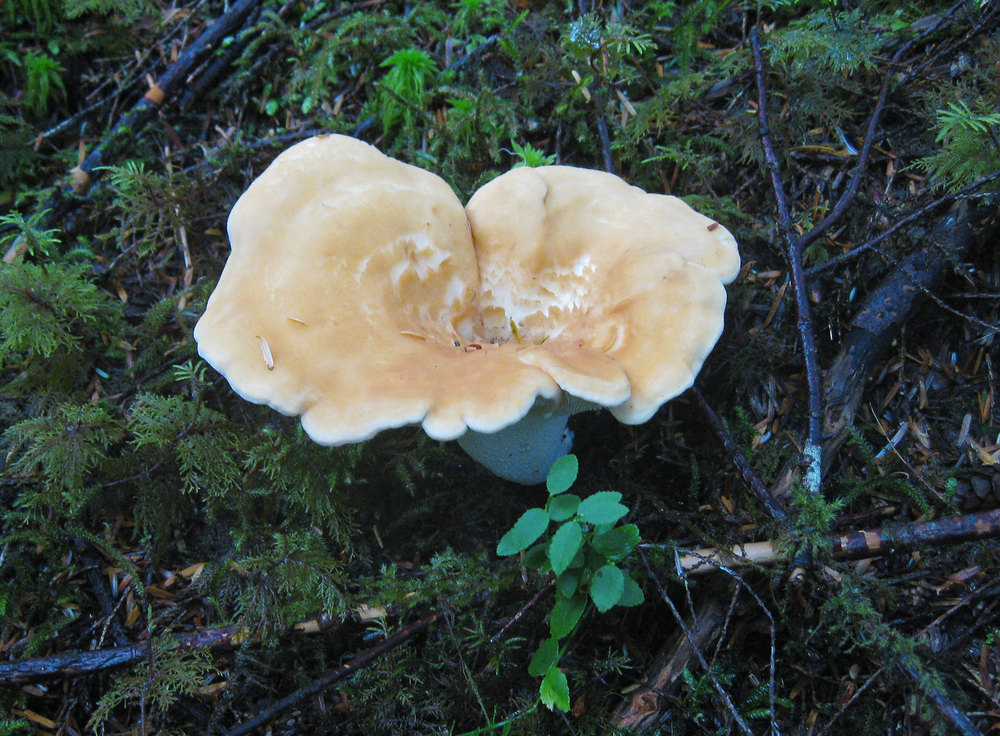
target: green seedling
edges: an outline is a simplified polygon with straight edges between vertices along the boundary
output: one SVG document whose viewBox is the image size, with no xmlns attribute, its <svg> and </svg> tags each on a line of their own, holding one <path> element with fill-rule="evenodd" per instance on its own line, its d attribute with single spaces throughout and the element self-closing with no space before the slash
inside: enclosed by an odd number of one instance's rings
<svg viewBox="0 0 1000 736">
<path fill-rule="evenodd" d="M 529 674 L 543 678 L 538 689 L 542 703 L 551 709 L 569 711 L 569 689 L 566 675 L 558 666 L 565 649 L 566 640 L 579 626 L 584 617 L 593 609 L 603 614 L 616 606 L 637 606 L 645 600 L 641 588 L 621 564 L 642 538 L 635 524 L 617 524 L 630 510 L 621 503 L 621 493 L 609 491 L 597 492 L 584 499 L 569 492 L 578 475 L 578 459 L 573 455 L 566 455 L 555 462 L 549 472 L 546 483 L 549 494 L 545 507 L 528 508 L 497 545 L 497 555 L 506 556 L 522 553 L 524 565 L 554 576 L 556 600 L 549 619 L 549 636 L 541 642 L 529 665 Z"/>
</svg>

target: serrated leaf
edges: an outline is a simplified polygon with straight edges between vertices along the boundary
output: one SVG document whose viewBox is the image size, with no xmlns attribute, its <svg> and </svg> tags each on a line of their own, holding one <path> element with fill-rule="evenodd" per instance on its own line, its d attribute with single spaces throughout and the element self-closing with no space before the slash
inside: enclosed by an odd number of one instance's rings
<svg viewBox="0 0 1000 736">
<path fill-rule="evenodd" d="M 617 492 L 606 491 L 595 493 L 581 502 L 577 513 L 589 523 L 594 524 L 612 524 L 628 513 L 628 508 L 620 503 L 621 494 Z"/>
<path fill-rule="evenodd" d="M 583 566 L 592 570 L 596 570 L 611 562 L 604 555 L 597 552 L 588 545 L 585 549 L 585 561 Z"/>
<path fill-rule="evenodd" d="M 578 589 L 580 578 L 580 570 L 571 568 L 559 575 L 556 580 L 556 590 L 559 596 L 566 598 L 571 598 Z"/>
<path fill-rule="evenodd" d="M 525 553 L 523 559 L 523 566 L 531 568 L 540 568 L 543 566 L 548 566 L 548 545 L 545 543 L 539 543 L 530 547 Z"/>
<path fill-rule="evenodd" d="M 523 513 L 511 530 L 502 537 L 497 546 L 497 555 L 504 556 L 515 554 L 527 548 L 537 540 L 548 528 L 549 520 L 548 513 L 542 508 L 532 508 Z"/>
<path fill-rule="evenodd" d="M 563 521 L 573 517 L 576 513 L 581 501 L 580 497 L 573 494 L 567 493 L 551 497 L 548 506 L 548 511 L 550 518 L 554 521 Z"/>
<path fill-rule="evenodd" d="M 625 575 L 619 568 L 612 564 L 608 564 L 597 570 L 591 580 L 590 595 L 597 609 L 602 613 L 608 611 L 620 601 L 624 592 L 625 584 Z"/>
<path fill-rule="evenodd" d="M 579 523 L 574 520 L 570 520 L 561 525 L 552 538 L 549 548 L 549 558 L 553 571 L 557 576 L 563 573 L 570 565 L 583 543 L 583 535 Z"/>
<path fill-rule="evenodd" d="M 540 676 L 544 674 L 558 662 L 559 656 L 559 650 L 558 641 L 554 638 L 548 638 L 541 642 L 538 649 L 533 656 L 528 668 L 528 671 L 531 676 Z"/>
<path fill-rule="evenodd" d="M 550 634 L 557 639 L 563 638 L 572 632 L 580 619 L 586 607 L 587 598 L 583 593 L 569 598 L 560 598 L 553 607 L 550 619 Z"/>
<path fill-rule="evenodd" d="M 570 709 L 568 683 L 565 673 L 553 666 L 546 673 L 539 687 L 539 692 L 542 703 L 551 710 L 557 709 L 566 712 Z"/>
<path fill-rule="evenodd" d="M 575 481 L 578 473 L 578 461 L 575 455 L 569 454 L 556 460 L 550 468 L 547 478 L 546 483 L 548 491 L 551 495 L 556 495 L 564 492 L 570 488 Z"/>
<path fill-rule="evenodd" d="M 638 606 L 645 602 L 644 594 L 641 588 L 631 576 L 626 575 L 624 581 L 624 588 L 623 593 L 617 604 L 624 607 Z"/>
<path fill-rule="evenodd" d="M 592 541 L 592 548 L 612 561 L 622 558 L 634 549 L 641 538 L 637 525 L 629 524 L 595 534 Z"/>
</svg>

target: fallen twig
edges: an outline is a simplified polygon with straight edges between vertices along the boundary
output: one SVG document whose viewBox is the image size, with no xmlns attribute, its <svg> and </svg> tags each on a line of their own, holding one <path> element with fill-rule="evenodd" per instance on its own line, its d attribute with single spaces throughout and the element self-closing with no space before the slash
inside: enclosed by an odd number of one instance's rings
<svg viewBox="0 0 1000 736">
<path fill-rule="evenodd" d="M 828 539 L 834 559 L 849 560 L 906 552 L 925 545 L 938 545 L 988 537 L 1000 537 L 1000 508 L 989 511 L 946 518 L 932 521 L 890 525 L 876 529 L 829 535 Z M 676 561 L 678 574 L 704 574 L 718 570 L 721 563 L 730 568 L 774 564 L 788 560 L 788 550 L 767 541 L 736 545 L 729 549 L 707 548 L 679 554 Z"/>
<path fill-rule="evenodd" d="M 824 380 L 825 409 L 823 426 L 824 440 L 824 473 L 829 468 L 847 437 L 861 402 L 866 382 L 874 366 L 882 361 L 896 336 L 923 296 L 931 293 L 931 289 L 944 273 L 949 263 L 961 258 L 973 242 L 975 229 L 996 213 L 989 207 L 975 208 L 967 201 L 961 201 L 954 210 L 941 218 L 927 237 L 924 245 L 903 259 L 868 296 L 850 322 L 850 330 L 841 341 L 841 349 L 828 370 Z M 788 462 L 779 474 L 779 479 L 772 490 L 779 496 L 784 496 L 797 478 L 798 470 L 794 462 Z"/>
<path fill-rule="evenodd" d="M 916 686 L 928 697 L 945 720 L 962 736 L 982 736 L 982 732 L 975 726 L 964 712 L 958 708 L 943 690 L 934 682 L 914 663 L 907 662 L 900 665 L 901 669 L 911 678 Z"/>
<path fill-rule="evenodd" d="M 378 656 L 392 649 L 433 624 L 444 615 L 440 612 L 435 612 L 393 634 L 379 644 L 341 666 L 330 670 L 312 683 L 283 698 L 253 718 L 228 731 L 226 736 L 242 736 L 260 727 L 303 700 L 319 692 L 330 685 L 350 675 L 374 661 Z"/>
<path fill-rule="evenodd" d="M 967 208 L 964 203 L 959 209 L 939 221 L 923 246 L 906 257 L 866 299 L 851 321 L 851 329 L 843 339 L 841 349 L 828 370 L 824 383 L 825 407 L 823 428 L 825 437 L 824 454 L 824 471 L 828 469 L 847 436 L 861 402 L 866 381 L 874 366 L 880 362 L 925 290 L 930 288 L 941 276 L 949 258 L 959 257 L 969 247 L 971 240 Z M 778 495 L 785 495 L 797 477 L 798 471 L 794 463 L 788 462 L 779 475 L 775 490 Z"/>
<path fill-rule="evenodd" d="M 135 644 L 82 652 L 69 652 L 53 655 L 0 663 L 0 684 L 16 681 L 27 681 L 59 676 L 82 676 L 136 663 L 149 655 L 151 641 L 142 641 Z M 177 648 L 184 650 L 228 648 L 235 645 L 246 636 L 242 627 L 234 625 L 204 629 L 183 635 L 164 634 L 160 639 L 173 639 Z M 325 613 L 315 618 L 293 624 L 290 630 L 305 634 L 318 633 L 339 625 L 342 621 Z"/>
<path fill-rule="evenodd" d="M 458 70 L 485 53 L 495 46 L 501 37 L 501 34 L 492 34 L 481 42 L 475 47 L 457 59 L 451 62 L 445 69 L 450 71 Z"/>
<path fill-rule="evenodd" d="M 261 35 L 261 29 L 256 26 L 262 9 L 258 6 L 252 9 L 243 23 L 243 27 L 226 49 L 224 53 L 218 56 L 204 67 L 193 82 L 187 88 L 178 101 L 179 109 L 185 111 L 208 90 L 214 85 L 216 81 L 242 54 L 250 40 Z"/>
<path fill-rule="evenodd" d="M 103 164 L 105 155 L 118 140 L 132 133 L 145 122 L 174 94 L 197 64 L 227 36 L 231 34 L 250 17 L 260 4 L 262 0 L 237 0 L 227 11 L 204 30 L 193 43 L 184 50 L 177 59 L 155 82 L 153 86 L 131 109 L 97 147 L 92 150 L 73 172 L 74 188 L 78 193 L 83 193 L 91 186 L 94 170 Z"/>
<path fill-rule="evenodd" d="M 843 713 L 871 687 L 885 670 L 884 665 L 874 673 L 858 688 L 854 692 L 847 701 L 840 706 L 837 711 L 825 725 L 815 736 L 825 736 L 837 721 Z"/>
<path fill-rule="evenodd" d="M 863 390 L 873 367 L 878 364 L 900 328 L 909 318 L 923 293 L 938 279 L 946 263 L 969 247 L 973 239 L 973 230 L 963 218 L 968 217 L 967 202 L 954 212 L 940 219 L 928 238 L 927 245 L 908 258 L 871 293 L 851 322 L 851 332 L 844 338 L 842 349 L 831 365 L 825 381 L 824 440 L 821 457 L 829 468 L 853 423 Z M 887 546 L 884 536 L 881 551 L 901 549 L 904 544 L 930 543 L 929 534 L 937 544 L 975 536 L 963 537 L 962 525 L 973 516 L 928 523 L 939 526 L 921 527 L 887 527 L 875 534 L 891 534 Z M 752 472 L 749 477 L 739 465 L 742 454 L 737 447 L 727 449 L 754 495 L 760 498 L 782 498 L 801 471 L 796 462 L 789 462 L 772 489 L 756 488 Z M 863 531 L 854 535 L 833 535 L 840 543 L 843 555 L 875 556 L 871 548 L 859 546 L 867 540 Z M 740 545 L 735 555 L 757 556 L 759 564 L 775 551 L 769 546 Z M 686 633 L 678 632 L 664 647 L 664 652 L 677 651 L 678 641 L 687 641 Z M 964 195 L 1000 176 L 998 172 L 949 199 Z M 710 572 L 717 568 L 693 557 L 688 564 L 703 567 L 695 572 Z M 779 178 L 775 192 L 780 206 L 787 204 Z M 942 200 L 927 206 L 907 219 L 912 221 L 947 199 Z M 644 715 L 644 722 L 654 723 L 658 714 L 651 712 Z M 659 694 L 646 705 L 666 702 L 666 696 Z M 656 682 L 661 675 L 655 671 L 647 677 L 647 682 Z M 768 135 L 763 144 L 773 152 L 773 146 Z M 915 538 L 909 542 L 906 534 L 916 534 Z M 980 213 L 975 213 L 973 222 L 980 220 Z"/>
<path fill-rule="evenodd" d="M 804 461 L 807 465 L 804 474 L 804 487 L 810 494 L 819 495 L 822 482 L 822 432 L 823 406 L 819 363 L 803 265 L 801 248 L 792 233 L 790 209 L 782 180 L 780 167 L 770 135 L 767 107 L 768 101 L 763 58 L 758 30 L 754 27 L 750 36 L 758 94 L 758 108 L 759 134 L 777 205 L 779 217 L 779 230 L 785 245 L 785 254 L 791 277 L 791 283 L 796 306 L 798 335 L 803 354 L 807 384 L 808 427 L 804 450 Z"/>
<path fill-rule="evenodd" d="M 690 392 L 709 425 L 728 453 L 731 461 L 741 475 L 748 488 L 768 510 L 774 519 L 783 522 L 789 518 L 783 506 L 765 486 L 710 405 L 697 387 L 691 387 Z"/>
<path fill-rule="evenodd" d="M 932 210 L 946 203 L 967 197 L 991 182 L 1000 179 L 1000 171 L 996 171 L 980 178 L 956 192 L 944 195 L 927 204 L 920 207 L 871 239 L 847 252 L 834 257 L 822 264 L 809 269 L 806 274 L 809 278 L 832 269 L 857 256 L 873 248 L 906 225 L 922 217 Z"/>
<path fill-rule="evenodd" d="M 598 133 L 598 137 L 601 143 L 602 157 L 605 171 L 612 174 L 615 174 L 614 158 L 612 153 L 610 137 L 606 121 L 602 112 L 597 103 L 598 97 L 595 96 L 594 102 L 596 122 Z"/>
<path fill-rule="evenodd" d="M 86 193 L 94 183 L 96 172 L 105 162 L 105 155 L 120 140 L 132 135 L 175 93 L 182 83 L 189 83 L 188 76 L 212 49 L 256 13 L 262 0 L 238 0 L 200 35 L 154 83 L 153 87 L 123 116 L 112 130 L 70 173 L 70 184 L 68 188 L 57 188 L 45 205 L 45 217 L 48 222 L 57 222 L 70 210 L 72 199 L 67 196 L 71 191 L 80 194 Z M 27 249 L 27 241 L 19 236 L 3 255 L 3 262 L 12 263 L 24 256 Z"/>
<path fill-rule="evenodd" d="M 688 628 L 688 635 L 674 636 L 668 645 L 661 650 L 650 669 L 651 675 L 626 698 L 613 717 L 615 728 L 638 733 L 657 724 L 660 720 L 660 714 L 667 707 L 668 693 L 688 667 L 696 649 L 703 649 L 720 636 L 725 619 L 726 607 L 723 602 L 724 598 L 712 589 L 702 599 L 698 600 L 692 621 Z"/>
<path fill-rule="evenodd" d="M 649 577 L 654 582 L 662 600 L 666 603 L 683 633 L 682 643 L 686 640 L 688 647 L 682 652 L 695 657 L 729 712 L 734 721 L 745 734 L 752 734 L 751 730 L 728 694 L 722 686 L 701 650 L 702 646 L 713 638 L 722 622 L 723 616 L 716 621 L 715 614 L 706 614 L 705 609 L 713 606 L 709 599 L 704 601 L 702 606 L 694 612 L 695 626 L 688 626 L 681 613 L 667 593 L 643 552 L 639 549 L 639 554 Z M 657 706 L 663 707 L 658 696 L 654 701 Z M 659 707 L 650 710 L 653 714 L 658 713 Z M 671 658 L 667 664 L 673 663 L 675 658 Z M 683 670 L 683 666 L 677 670 L 678 674 Z M 675 639 L 674 647 L 678 646 Z"/>
<path fill-rule="evenodd" d="M 964 208 L 941 219 L 932 232 L 925 247 L 905 260 L 913 265 L 913 270 L 898 269 L 871 293 L 851 322 L 852 330 L 844 339 L 842 350 L 834 360 L 826 379 L 825 440 L 823 455 L 829 463 L 835 458 L 860 405 L 860 397 L 871 371 L 915 307 L 922 292 L 914 282 L 930 287 L 950 258 L 970 246 L 973 230 L 964 223 Z M 835 556 L 847 559 L 884 554 L 919 544 L 944 543 L 983 536 L 996 536 L 1000 519 L 973 514 L 919 525 L 888 526 L 881 530 L 831 535 Z M 743 564 L 764 564 L 786 559 L 775 554 L 772 544 L 764 542 L 737 546 L 728 552 L 727 568 L 743 558 Z M 717 550 L 703 550 L 693 554 L 680 565 L 689 574 L 707 573 L 721 568 L 706 562 L 706 555 L 718 554 Z M 773 487 L 764 491 L 766 497 L 781 497 L 796 478 L 798 467 L 790 461 Z M 685 632 L 679 632 L 664 647 L 664 652 L 677 650 L 679 641 L 688 641 Z M 729 451 L 735 465 L 743 454 L 736 447 Z M 661 674 L 655 671 L 647 677 L 647 682 L 659 681 Z M 643 722 L 655 722 L 657 713 L 648 712 Z M 660 694 L 647 701 L 647 706 L 662 702 Z M 976 525 L 985 521 L 990 530 L 978 532 Z M 753 489 L 753 481 L 743 477 L 757 496 L 761 489 Z M 874 545 L 877 540 L 881 542 L 877 551 Z"/>
<path fill-rule="evenodd" d="M 23 680 L 33 680 L 56 676 L 75 676 L 89 674 L 135 663 L 147 657 L 152 643 L 146 641 L 128 646 L 89 651 L 67 653 L 0 663 L 0 684 Z M 238 630 L 234 625 L 217 628 L 206 629 L 177 638 L 177 647 L 187 650 L 230 647 Z"/>
<path fill-rule="evenodd" d="M 527 603 L 512 616 L 508 620 L 501 628 L 498 632 L 491 637 L 490 641 L 494 643 L 498 642 L 510 627 L 514 624 L 544 596 L 555 588 L 555 582 L 550 582 L 538 590 Z"/>
<path fill-rule="evenodd" d="M 800 251 L 813 242 L 840 220 L 853 202 L 866 172 L 869 156 L 874 145 L 880 121 L 885 108 L 889 90 L 895 76 L 894 69 L 902 57 L 913 45 L 922 41 L 925 37 L 934 32 L 960 8 L 966 4 L 966 0 L 959 0 L 951 8 L 937 18 L 937 20 L 912 38 L 903 43 L 891 58 L 874 108 L 858 156 L 857 165 L 846 190 L 834 206 L 820 222 L 797 238 L 796 245 Z"/>
</svg>

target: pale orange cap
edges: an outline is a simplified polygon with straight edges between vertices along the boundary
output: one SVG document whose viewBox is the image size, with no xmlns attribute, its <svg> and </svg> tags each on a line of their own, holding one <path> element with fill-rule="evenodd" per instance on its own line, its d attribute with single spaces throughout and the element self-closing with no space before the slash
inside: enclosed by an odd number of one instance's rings
<svg viewBox="0 0 1000 736">
<path fill-rule="evenodd" d="M 441 177 L 388 157 L 369 145 L 346 136 L 330 135 L 305 140 L 279 155 L 238 200 L 228 220 L 232 253 L 194 333 L 200 353 L 244 398 L 301 418 L 312 439 L 330 445 L 362 441 L 387 428 L 418 423 L 436 440 L 456 439 L 468 430 L 490 434 L 516 423 L 537 403 L 572 410 L 605 406 L 625 423 L 646 422 L 663 402 L 689 387 L 722 330 L 727 284 L 740 270 L 736 243 L 728 231 L 673 197 L 645 193 L 611 174 L 560 166 L 512 170 L 479 189 L 465 209 Z"/>
</svg>

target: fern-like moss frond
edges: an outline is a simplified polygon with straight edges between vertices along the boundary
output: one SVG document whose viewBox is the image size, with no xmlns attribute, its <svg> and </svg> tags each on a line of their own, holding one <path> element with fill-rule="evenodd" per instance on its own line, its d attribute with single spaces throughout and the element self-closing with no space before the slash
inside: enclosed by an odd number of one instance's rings
<svg viewBox="0 0 1000 736">
<path fill-rule="evenodd" d="M 67 402 L 58 405 L 51 410 L 12 425 L 2 435 L 3 443 L 10 448 L 4 475 L 37 482 L 41 489 L 39 493 L 22 493 L 21 504 L 31 506 L 50 505 L 69 517 L 74 516 L 91 497 L 93 488 L 86 485 L 87 475 L 107 458 L 107 450 L 121 436 L 121 428 L 105 407 Z"/>
<path fill-rule="evenodd" d="M 883 42 L 881 34 L 871 31 L 877 24 L 859 8 L 846 13 L 823 10 L 812 13 L 799 20 L 791 22 L 788 27 L 772 34 L 768 43 L 772 58 L 783 63 L 794 74 L 815 74 L 819 73 L 849 75 L 858 71 L 874 69 L 877 65 L 877 54 Z"/>
<path fill-rule="evenodd" d="M 124 705 L 130 705 L 146 714 L 143 720 L 155 718 L 164 714 L 179 698 L 192 695 L 203 683 L 206 676 L 213 670 L 210 651 L 205 650 L 181 648 L 168 639 L 158 639 L 153 642 L 149 661 L 142 662 L 115 677 L 110 687 L 99 700 L 87 727 L 97 732 L 104 731 L 101 727 L 114 712 Z"/>
<path fill-rule="evenodd" d="M 927 170 L 936 186 L 952 191 L 960 189 L 980 178 L 1000 169 L 1000 111 L 990 107 L 984 99 L 976 99 L 971 105 L 963 100 L 952 102 L 936 112 L 935 139 L 940 146 L 938 151 L 922 159 L 917 165 Z"/>
<path fill-rule="evenodd" d="M 46 359 L 57 351 L 79 351 L 83 342 L 82 334 L 118 312 L 117 306 L 86 277 L 89 267 L 85 264 L 66 264 L 0 263 L 0 311 L 4 316 L 0 330 L 0 362 L 12 359 L 23 359 L 33 354 Z"/>
</svg>

